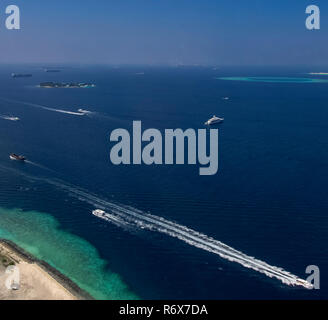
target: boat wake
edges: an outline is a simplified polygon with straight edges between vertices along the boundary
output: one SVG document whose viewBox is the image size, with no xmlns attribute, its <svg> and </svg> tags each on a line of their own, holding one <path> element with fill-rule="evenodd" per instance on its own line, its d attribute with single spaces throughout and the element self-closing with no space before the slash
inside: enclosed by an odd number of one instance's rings
<svg viewBox="0 0 328 320">
<path fill-rule="evenodd" d="M 40 178 L 33 177 L 20 172 L 19 173 L 31 179 L 42 181 L 50 184 L 67 193 L 71 196 L 79 200 L 89 204 L 98 209 L 93 212 L 97 217 L 124 229 L 133 231 L 140 230 L 146 230 L 161 233 L 180 240 L 192 246 L 217 255 L 226 260 L 237 263 L 245 267 L 263 274 L 271 278 L 275 278 L 288 285 L 295 286 L 300 286 L 309 289 L 313 288 L 312 284 L 287 271 L 282 268 L 271 265 L 261 260 L 255 258 L 233 248 L 217 240 L 202 233 L 177 223 L 158 216 L 141 211 L 135 208 L 114 203 L 100 197 L 87 191 L 58 179 Z M 95 212 L 101 212 L 101 214 L 95 214 Z"/>
<path fill-rule="evenodd" d="M 88 113 L 77 111 L 72 111 L 60 109 L 57 109 L 44 106 L 36 104 L 24 102 L 19 102 L 25 105 L 38 108 L 49 111 L 61 113 L 71 115 L 80 116 L 84 116 Z"/>
<path fill-rule="evenodd" d="M 217 255 L 224 259 L 237 263 L 247 268 L 249 268 L 266 275 L 271 278 L 275 278 L 288 285 L 295 286 L 301 286 L 312 290 L 312 285 L 308 282 L 289 272 L 279 267 L 273 266 L 265 262 L 245 254 L 217 240 L 197 231 L 155 215 L 149 214 L 132 207 L 115 204 L 74 186 L 70 186 L 58 180 L 47 181 L 61 189 L 68 191 L 70 195 L 90 204 L 97 208 L 104 210 L 102 214 L 97 216 L 100 218 L 123 228 L 154 231 L 159 232 L 180 240 L 190 245 Z"/>
<path fill-rule="evenodd" d="M 94 112 L 80 108 L 79 110 L 78 108 L 78 112 L 86 114 L 91 114 Z"/>
<path fill-rule="evenodd" d="M 56 109 L 47 107 L 43 107 L 41 108 L 49 111 L 51 111 L 61 113 L 72 115 L 79 116 L 85 116 L 87 113 L 84 112 L 63 110 L 61 109 Z"/>
<path fill-rule="evenodd" d="M 53 170 L 46 167 L 40 164 L 33 162 L 29 160 L 25 160 L 25 163 L 29 164 L 36 167 L 49 171 L 54 172 Z"/>
<path fill-rule="evenodd" d="M 0 118 L 4 120 L 15 121 L 19 121 L 20 119 L 20 118 L 12 116 L 0 115 Z"/>
<path fill-rule="evenodd" d="M 46 106 L 32 103 L 28 102 L 11 99 L 0 97 L 1 100 L 11 103 L 21 104 L 27 106 L 40 109 L 46 110 L 51 112 L 55 112 L 65 114 L 76 116 L 86 116 L 99 119 L 103 119 L 113 121 L 124 124 L 128 121 L 118 116 L 113 116 L 106 114 L 98 112 L 87 110 L 83 108 L 80 108 L 75 111 L 59 109 L 57 108 L 53 108 Z"/>
<path fill-rule="evenodd" d="M 83 116 L 92 114 L 92 112 L 87 110 L 81 109 L 79 109 L 76 111 L 65 110 L 61 109 L 53 108 L 37 104 L 21 101 L 9 99 L 5 99 L 3 98 L 1 99 L 9 102 L 22 104 L 28 106 L 45 110 L 53 112 L 56 112 L 70 115 L 79 116 Z"/>
</svg>

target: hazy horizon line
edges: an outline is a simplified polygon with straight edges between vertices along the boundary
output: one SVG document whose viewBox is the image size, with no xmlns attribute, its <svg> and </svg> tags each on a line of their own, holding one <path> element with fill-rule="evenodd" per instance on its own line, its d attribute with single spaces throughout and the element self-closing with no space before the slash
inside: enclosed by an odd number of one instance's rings
<svg viewBox="0 0 328 320">
<path fill-rule="evenodd" d="M 224 68 L 243 67 L 247 68 L 251 67 L 256 68 L 270 67 L 293 68 L 328 68 L 328 63 L 327 65 L 321 64 L 295 64 L 291 65 L 285 64 L 251 64 L 247 65 L 243 64 L 226 64 L 222 65 L 218 64 L 169 64 L 171 63 L 163 64 L 154 64 L 132 63 L 104 63 L 70 62 L 25 62 L 0 62 L 0 66 L 25 65 L 29 65 L 41 67 L 56 67 L 60 68 L 62 66 L 66 67 L 69 66 L 89 66 L 122 67 L 190 67 L 213 68 Z"/>
</svg>

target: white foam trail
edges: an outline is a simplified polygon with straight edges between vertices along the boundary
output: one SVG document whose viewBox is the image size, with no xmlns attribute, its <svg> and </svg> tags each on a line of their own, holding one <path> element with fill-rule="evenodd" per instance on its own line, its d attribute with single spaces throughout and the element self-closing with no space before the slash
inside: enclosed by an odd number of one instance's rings
<svg viewBox="0 0 328 320">
<path fill-rule="evenodd" d="M 78 112 L 65 110 L 52 108 L 36 104 L 24 102 L 20 102 L 23 104 L 34 107 L 43 109 L 49 111 L 61 113 L 66 114 L 78 116 L 83 116 L 87 114 L 83 112 Z"/>
<path fill-rule="evenodd" d="M 14 121 L 18 121 L 21 120 L 17 117 L 12 116 L 0 115 L 0 118 L 5 120 Z"/>
<path fill-rule="evenodd" d="M 40 164 L 33 162 L 29 160 L 25 160 L 25 163 L 38 167 L 42 169 L 47 170 L 53 172 L 54 172 L 53 170 L 46 167 Z"/>
<path fill-rule="evenodd" d="M 117 226 L 126 229 L 124 230 L 128 230 L 133 231 L 133 226 L 132 224 L 128 222 L 123 220 L 123 219 L 118 216 L 117 216 L 110 214 L 106 214 L 106 217 L 102 218 L 105 220 L 112 223 Z M 83 201 L 82 198 L 81 200 Z"/>
<path fill-rule="evenodd" d="M 78 108 L 78 112 L 86 114 L 91 114 L 94 112 L 80 108 L 79 110 Z"/>
<path fill-rule="evenodd" d="M 53 108 L 37 104 L 21 101 L 10 99 L 0 97 L 1 100 L 12 103 L 16 103 L 28 106 L 45 110 L 53 112 L 55 112 L 72 115 L 77 116 L 84 116 L 100 118 L 107 119 L 113 121 L 122 123 L 126 124 L 126 122 L 130 120 L 123 118 L 111 116 L 107 114 L 103 114 L 98 112 L 91 111 L 81 108 L 80 108 L 76 111 L 72 111 Z"/>
<path fill-rule="evenodd" d="M 145 229 L 152 231 L 156 231 L 178 239 L 190 245 L 217 255 L 224 259 L 237 263 L 247 268 L 252 269 L 265 275 L 271 278 L 275 278 L 288 285 L 299 286 L 309 289 L 313 288 L 312 284 L 287 271 L 282 268 L 271 265 L 265 262 L 245 254 L 213 238 L 182 225 L 168 220 L 161 217 L 146 213 L 134 208 L 113 203 L 101 198 L 73 185 L 70 185 L 58 179 L 38 178 L 19 173 L 31 179 L 43 181 L 55 186 L 60 189 L 66 191 L 70 195 L 95 207 L 107 211 L 101 218 L 118 226 L 125 228 Z"/>
<path fill-rule="evenodd" d="M 131 207 L 124 206 L 112 203 L 73 186 L 68 185 L 59 181 L 47 181 L 62 189 L 68 190 L 70 194 L 96 207 L 111 212 L 104 214 L 102 218 L 117 225 L 122 226 L 130 225 L 141 229 L 145 229 L 162 233 L 178 239 L 193 246 L 218 255 L 223 258 L 259 272 L 271 278 L 275 278 L 286 284 L 295 286 L 296 285 L 302 286 L 306 288 L 312 288 L 311 284 L 301 279 L 297 276 L 279 267 L 273 266 L 265 262 L 245 254 L 225 244 L 206 235 L 184 226 L 157 216 L 146 213 Z"/>
<path fill-rule="evenodd" d="M 82 116 L 86 115 L 86 113 L 82 112 L 66 111 L 68 110 L 56 109 L 47 107 L 43 107 L 41 108 L 49 111 L 51 111 L 61 113 L 67 114 L 71 115 Z"/>
<path fill-rule="evenodd" d="M 3 99 L 2 97 L 3 100 L 15 103 L 19 103 L 28 106 L 45 110 L 53 112 L 55 112 L 72 115 L 79 116 L 84 116 L 91 113 L 90 111 L 80 109 L 77 111 L 72 111 L 60 109 L 53 108 L 37 104 L 21 101 L 9 99 Z"/>
</svg>

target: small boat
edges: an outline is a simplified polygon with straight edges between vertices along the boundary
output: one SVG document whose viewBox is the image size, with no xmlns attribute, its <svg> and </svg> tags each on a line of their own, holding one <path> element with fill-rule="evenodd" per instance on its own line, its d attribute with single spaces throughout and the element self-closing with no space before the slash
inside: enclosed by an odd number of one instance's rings
<svg viewBox="0 0 328 320">
<path fill-rule="evenodd" d="M 21 118 L 10 116 L 4 116 L 3 119 L 13 121 L 19 121 L 20 119 Z"/>
<path fill-rule="evenodd" d="M 0 113 L 0 118 L 6 120 L 15 121 L 19 121 L 20 119 L 20 118 L 12 116 L 1 115 Z"/>
<path fill-rule="evenodd" d="M 85 114 L 89 114 L 93 112 L 80 108 L 79 110 L 78 108 L 78 112 Z"/>
<path fill-rule="evenodd" d="M 94 210 L 93 209 L 92 213 L 94 216 L 102 218 L 106 213 L 105 211 L 98 209 Z"/>
<path fill-rule="evenodd" d="M 205 125 L 211 125 L 220 123 L 224 121 L 224 118 L 221 118 L 217 117 L 214 115 L 213 117 L 206 122 L 205 121 Z"/>
<path fill-rule="evenodd" d="M 11 160 L 20 161 L 24 162 L 26 159 L 25 157 L 20 155 L 15 154 L 11 153 L 13 154 L 10 154 L 10 158 Z"/>
<path fill-rule="evenodd" d="M 44 72 L 49 73 L 58 73 L 62 71 L 58 69 L 50 69 L 46 68 L 45 67 Z"/>
<path fill-rule="evenodd" d="M 311 283 L 305 280 L 298 278 L 297 277 L 295 284 L 293 285 L 302 286 L 308 289 L 313 289 L 314 287 Z"/>
</svg>

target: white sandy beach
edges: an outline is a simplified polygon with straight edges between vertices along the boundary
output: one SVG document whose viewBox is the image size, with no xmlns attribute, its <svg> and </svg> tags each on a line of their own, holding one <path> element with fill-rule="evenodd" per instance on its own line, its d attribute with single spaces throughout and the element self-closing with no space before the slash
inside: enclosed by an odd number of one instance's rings
<svg viewBox="0 0 328 320">
<path fill-rule="evenodd" d="M 5 273 L 5 267 L 1 265 L 0 274 L 0 299 L 3 300 L 75 300 L 79 299 L 75 296 L 41 267 L 36 263 L 32 263 L 28 261 L 17 252 L 4 243 L 0 242 L 0 253 L 2 257 L 5 257 L 14 262 L 19 269 L 20 281 L 20 286 L 18 290 L 10 290 L 6 287 L 5 283 L 9 276 L 9 275 Z"/>
</svg>

